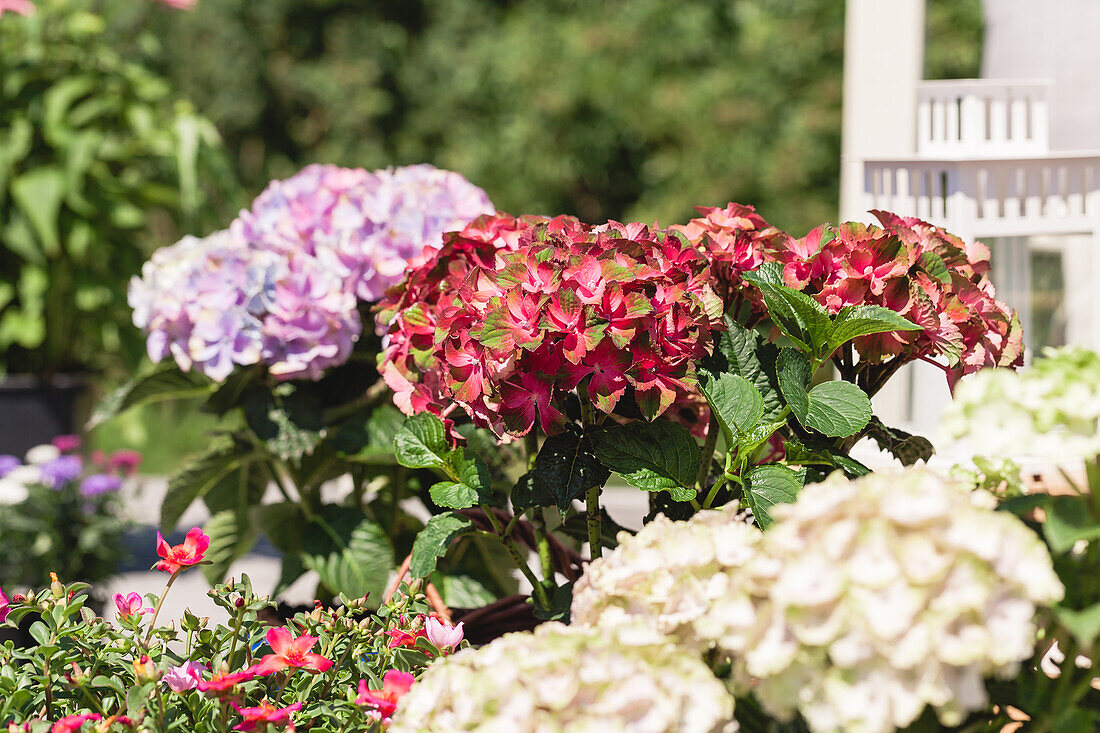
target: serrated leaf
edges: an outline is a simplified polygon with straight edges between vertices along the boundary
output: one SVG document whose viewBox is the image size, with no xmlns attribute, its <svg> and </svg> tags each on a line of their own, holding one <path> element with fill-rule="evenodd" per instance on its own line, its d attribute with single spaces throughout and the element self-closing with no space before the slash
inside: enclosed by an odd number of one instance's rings
<svg viewBox="0 0 1100 733">
<path fill-rule="evenodd" d="M 926 462 L 931 458 L 935 451 L 931 441 L 921 436 L 913 435 L 903 430 L 886 426 L 877 417 L 873 417 L 868 425 L 867 436 L 872 438 L 878 444 L 879 448 L 889 453 L 899 460 L 904 466 L 912 466 L 918 461 L 922 460 Z"/>
<path fill-rule="evenodd" d="M 776 365 L 776 369 L 779 387 L 784 399 L 799 422 L 805 424 L 809 407 L 809 396 L 807 387 L 812 377 L 811 364 L 805 355 L 793 348 L 785 348 L 780 352 Z"/>
<path fill-rule="evenodd" d="M 768 262 L 756 271 L 744 273 L 744 279 L 760 289 L 772 320 L 788 337 L 805 351 L 818 355 L 831 327 L 830 319 L 824 307 L 811 297 L 788 287 L 783 283 L 781 266 L 777 263 Z"/>
<path fill-rule="evenodd" d="M 413 579 L 427 578 L 435 569 L 439 558 L 443 557 L 454 540 L 473 527 L 471 520 L 458 514 L 450 512 L 433 516 L 418 534 L 413 545 L 409 569 Z"/>
<path fill-rule="evenodd" d="M 729 444 L 735 443 L 741 435 L 758 424 L 764 413 L 764 405 L 762 396 L 753 383 L 742 377 L 726 373 L 715 379 L 706 379 L 700 387 L 722 429 Z"/>
<path fill-rule="evenodd" d="M 319 403 L 315 396 L 304 390 L 296 389 L 291 385 L 282 385 L 273 392 L 259 386 L 244 392 L 242 406 L 248 426 L 259 439 L 263 441 L 269 450 L 283 460 L 297 461 L 303 456 L 311 452 L 319 441 L 324 424 Z M 282 388 L 289 388 L 285 393 Z"/>
<path fill-rule="evenodd" d="M 589 438 L 575 425 L 569 424 L 557 435 L 547 437 L 536 458 L 532 471 L 535 478 L 554 499 L 556 505 L 563 513 L 574 499 L 583 495 L 588 489 L 598 486 L 603 486 L 610 474 L 593 452 Z"/>
<path fill-rule="evenodd" d="M 862 336 L 885 332 L 923 330 L 915 324 L 891 310 L 880 306 L 868 305 L 843 307 L 834 319 L 823 355 L 829 354 L 852 339 Z"/>
<path fill-rule="evenodd" d="M 202 499 L 211 514 L 230 509 L 246 512 L 261 502 L 268 487 L 270 476 L 265 466 L 254 456 L 246 456 L 240 460 L 238 466 L 223 476 L 203 494 Z"/>
<path fill-rule="evenodd" d="M 941 256 L 934 252 L 929 251 L 922 254 L 919 261 L 921 266 L 928 275 L 946 285 L 951 284 L 951 275 Z"/>
<path fill-rule="evenodd" d="M 255 525 L 250 521 L 248 515 L 242 512 L 227 510 L 211 516 L 203 526 L 203 531 L 210 539 L 210 545 L 204 557 L 210 563 L 202 566 L 203 575 L 211 585 L 222 582 L 226 576 L 232 563 L 246 555 L 254 546 L 258 536 Z"/>
<path fill-rule="evenodd" d="M 452 509 L 462 509 L 472 507 L 480 503 L 478 490 L 466 484 L 448 481 L 435 483 L 429 490 L 432 501 L 440 507 Z"/>
<path fill-rule="evenodd" d="M 591 439 L 596 455 L 605 467 L 619 475 L 631 485 L 647 491 L 668 491 L 676 501 L 688 501 L 696 496 L 694 484 L 700 461 L 700 447 L 684 426 L 661 419 L 651 423 L 636 421 L 591 433 Z"/>
<path fill-rule="evenodd" d="M 395 465 L 394 448 L 394 439 L 405 423 L 405 416 L 391 405 L 381 405 L 376 407 L 367 416 L 359 415 L 342 423 L 332 438 L 333 449 L 338 453 L 354 461 L 371 465 Z"/>
<path fill-rule="evenodd" d="M 1059 606 L 1054 609 L 1059 621 L 1078 641 L 1083 648 L 1090 648 L 1100 633 L 1100 602 L 1082 610 L 1075 610 Z"/>
<path fill-rule="evenodd" d="M 300 550 L 302 529 L 307 523 L 300 507 L 296 502 L 287 501 L 253 507 L 251 512 L 254 523 L 275 548 L 281 551 L 285 556 L 296 553 Z"/>
<path fill-rule="evenodd" d="M 809 401 L 806 418 L 803 425 L 830 437 L 847 437 L 856 434 L 868 424 L 872 414 L 870 401 L 866 394 L 857 386 L 847 381 L 830 381 L 817 385 L 808 393 Z"/>
<path fill-rule="evenodd" d="M 403 466 L 411 468 L 438 468 L 444 465 L 445 456 L 449 451 L 444 424 L 438 417 L 429 413 L 420 413 L 409 418 L 401 429 L 394 437 L 393 444 L 398 462 Z"/>
<path fill-rule="evenodd" d="M 241 459 L 232 442 L 220 442 L 204 453 L 190 460 L 174 475 L 169 479 L 167 490 L 160 509 L 160 526 L 163 531 L 171 533 L 183 514 L 194 501 L 202 497 L 227 475 L 240 466 Z"/>
<path fill-rule="evenodd" d="M 746 328 L 727 315 L 724 319 L 727 330 L 717 335 L 713 352 L 701 361 L 699 369 L 705 378 L 716 378 L 726 372 L 745 378 L 755 385 L 763 398 L 765 411 L 763 420 L 771 420 L 781 411 L 782 405 L 779 396 L 779 386 L 775 375 L 776 361 L 779 354 L 779 348 L 754 330 Z"/>
<path fill-rule="evenodd" d="M 1084 540 L 1090 541 L 1100 538 L 1100 523 L 1094 519 L 1082 499 L 1069 496 L 1052 497 L 1046 511 L 1046 520 L 1043 525 L 1046 538 L 1055 554 L 1067 552 L 1079 541 Z"/>
<path fill-rule="evenodd" d="M 466 574 L 435 573 L 431 577 L 431 581 L 439 591 L 445 604 L 451 608 L 480 608 L 488 605 L 497 600 L 497 595 L 476 578 Z"/>
<path fill-rule="evenodd" d="M 805 481 L 805 468 L 794 470 L 780 464 L 767 464 L 754 467 L 744 475 L 745 496 L 756 520 L 762 529 L 768 529 L 774 522 L 770 512 L 771 508 L 777 504 L 794 503 Z"/>
<path fill-rule="evenodd" d="M 516 515 L 531 507 L 547 507 L 555 505 L 554 497 L 544 485 L 536 480 L 532 472 L 528 472 L 518 479 L 511 491 L 510 496 L 513 511 Z"/>
<path fill-rule="evenodd" d="M 196 372 L 182 372 L 174 365 L 165 364 L 148 374 L 139 376 L 119 387 L 109 395 L 96 407 L 86 425 L 86 429 L 90 430 L 117 415 L 131 408 L 161 401 L 201 396 L 213 392 L 214 384 L 206 377 Z"/>
<path fill-rule="evenodd" d="M 323 584 L 335 593 L 343 593 L 352 599 L 369 594 L 368 606 L 375 608 L 380 602 L 380 597 L 394 565 L 393 548 L 383 529 L 371 519 L 346 507 L 327 505 L 320 515 L 316 515 L 303 537 L 301 558 L 305 567 L 318 573 Z"/>
</svg>

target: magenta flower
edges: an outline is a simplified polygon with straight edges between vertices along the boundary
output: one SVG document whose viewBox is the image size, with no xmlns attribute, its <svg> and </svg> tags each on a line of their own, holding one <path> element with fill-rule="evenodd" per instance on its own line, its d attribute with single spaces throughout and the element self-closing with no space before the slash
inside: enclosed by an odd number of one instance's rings
<svg viewBox="0 0 1100 733">
<path fill-rule="evenodd" d="M 163 678 L 166 684 L 175 692 L 180 693 L 197 688 L 199 684 L 203 679 L 201 674 L 209 669 L 206 665 L 193 661 L 188 661 L 181 665 L 174 667 L 169 667 Z"/>
<path fill-rule="evenodd" d="M 131 476 L 141 464 L 142 460 L 141 454 L 136 451 L 130 450 L 120 450 L 111 454 L 110 458 L 106 461 L 106 468 L 110 471 L 117 471 L 124 476 Z"/>
<path fill-rule="evenodd" d="M 174 574 L 180 572 L 184 569 L 202 562 L 210 543 L 210 538 L 202 532 L 201 528 L 195 527 L 188 531 L 185 537 L 185 541 L 179 545 L 169 546 L 158 530 L 157 535 L 157 553 L 162 559 L 156 563 L 156 569 Z"/>
<path fill-rule="evenodd" d="M 79 449 L 82 443 L 80 437 L 76 435 L 61 435 L 55 437 L 50 443 L 62 453 L 71 453 Z"/>
<path fill-rule="evenodd" d="M 197 2 L 197 0 L 157 0 L 165 5 L 182 10 L 189 10 L 193 8 Z"/>
<path fill-rule="evenodd" d="M 301 668 L 316 672 L 325 672 L 334 665 L 332 661 L 319 654 L 310 651 L 319 638 L 305 634 L 295 638 L 287 627 L 271 627 L 266 634 L 266 639 L 273 652 L 265 656 L 248 670 L 255 675 L 268 675 L 289 668 Z"/>
<path fill-rule="evenodd" d="M 433 616 L 429 616 L 425 624 L 427 636 L 430 642 L 439 649 L 456 648 L 464 638 L 463 621 L 453 626 Z"/>
<path fill-rule="evenodd" d="M 382 690 L 370 689 L 366 680 L 360 680 L 356 704 L 369 708 L 368 715 L 386 726 L 396 709 L 399 701 L 411 688 L 415 680 L 414 675 L 391 668 L 384 674 Z"/>
<path fill-rule="evenodd" d="M 125 595 L 118 593 L 114 594 L 113 599 L 116 605 L 119 618 L 128 618 L 154 612 L 152 608 L 143 607 L 143 600 L 140 594 L 134 592 Z"/>
<path fill-rule="evenodd" d="M 10 610 L 9 600 L 8 596 L 4 593 L 2 588 L 0 588 L 0 623 L 3 623 L 6 619 Z"/>
</svg>

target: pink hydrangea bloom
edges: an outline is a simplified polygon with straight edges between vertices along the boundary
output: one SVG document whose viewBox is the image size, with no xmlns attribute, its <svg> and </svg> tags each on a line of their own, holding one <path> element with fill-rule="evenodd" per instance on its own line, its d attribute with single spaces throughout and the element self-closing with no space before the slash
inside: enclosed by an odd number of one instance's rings
<svg viewBox="0 0 1100 733">
<path fill-rule="evenodd" d="M 0 17 L 5 12 L 11 12 L 25 16 L 30 16 L 36 12 L 36 7 L 31 0 L 0 0 Z"/>
<path fill-rule="evenodd" d="M 328 165 L 311 165 L 289 179 L 273 182 L 233 224 L 231 230 L 243 239 L 263 248 L 284 252 L 305 252 L 319 258 L 327 268 L 342 275 L 347 288 L 364 301 L 375 301 L 402 278 L 407 260 L 420 254 L 425 247 L 440 247 L 443 232 L 459 229 L 478 216 L 494 210 L 484 191 L 468 182 L 462 175 L 425 164 L 371 172 Z"/>
</svg>

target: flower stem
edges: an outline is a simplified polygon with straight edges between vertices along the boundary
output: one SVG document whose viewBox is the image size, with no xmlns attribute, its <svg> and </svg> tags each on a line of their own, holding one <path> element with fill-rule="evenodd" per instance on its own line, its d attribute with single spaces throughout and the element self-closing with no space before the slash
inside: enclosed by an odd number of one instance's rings
<svg viewBox="0 0 1100 733">
<path fill-rule="evenodd" d="M 590 556 L 592 560 L 602 557 L 602 519 L 599 501 L 601 486 L 596 485 L 586 490 L 586 520 L 590 550 Z"/>
<path fill-rule="evenodd" d="M 158 617 L 164 601 L 175 580 L 182 570 L 182 568 L 172 574 L 167 582 L 164 590 L 158 599 L 147 633 L 142 643 L 147 649 Z"/>
<path fill-rule="evenodd" d="M 720 430 L 716 414 L 712 409 L 709 420 L 707 437 L 702 450 L 700 466 L 697 473 L 695 485 L 697 495 L 702 493 L 705 489 L 710 467 L 717 443 L 718 434 Z"/>
<path fill-rule="evenodd" d="M 230 651 L 226 661 L 229 669 L 233 669 L 233 658 L 235 654 L 240 634 L 241 627 L 246 606 L 242 605 L 237 611 L 234 627 L 233 638 Z"/>
<path fill-rule="evenodd" d="M 504 529 L 499 520 L 488 505 L 482 503 L 481 507 L 516 566 L 532 586 L 533 593 L 540 606 L 545 610 L 550 610 L 550 603 L 545 588 L 542 583 L 536 576 L 522 556 L 519 549 L 511 539 L 504 534 Z"/>
</svg>

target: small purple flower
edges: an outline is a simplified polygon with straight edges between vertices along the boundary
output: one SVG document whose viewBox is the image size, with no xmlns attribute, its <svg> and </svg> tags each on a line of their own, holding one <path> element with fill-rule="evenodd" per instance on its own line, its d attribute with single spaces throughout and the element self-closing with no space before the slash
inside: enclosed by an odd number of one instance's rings
<svg viewBox="0 0 1100 733">
<path fill-rule="evenodd" d="M 0 478 L 2 478 L 23 464 L 17 457 L 12 455 L 4 454 L 0 456 Z"/>
<path fill-rule="evenodd" d="M 88 476 L 81 482 L 80 489 L 81 495 L 88 498 L 107 493 L 114 492 L 120 489 L 123 481 L 120 477 L 106 474 L 93 474 Z"/>
<path fill-rule="evenodd" d="M 77 455 L 69 454 L 56 458 L 41 466 L 41 483 L 56 489 L 61 488 L 64 484 L 77 478 L 83 469 L 81 458 Z"/>
</svg>

